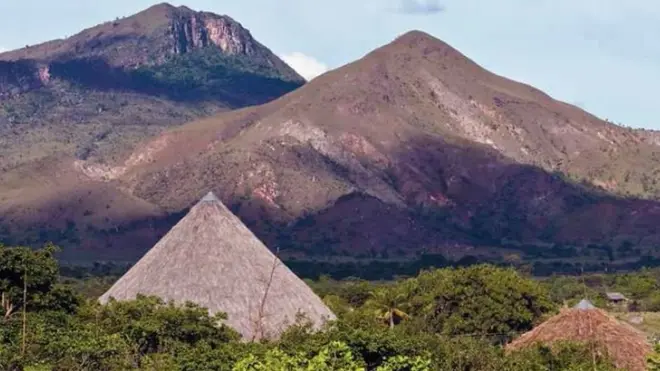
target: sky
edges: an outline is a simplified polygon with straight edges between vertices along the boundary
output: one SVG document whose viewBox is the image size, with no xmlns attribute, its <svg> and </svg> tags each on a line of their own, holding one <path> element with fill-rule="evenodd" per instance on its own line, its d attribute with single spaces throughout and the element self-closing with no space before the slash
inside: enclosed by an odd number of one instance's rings
<svg viewBox="0 0 660 371">
<path fill-rule="evenodd" d="M 170 3 L 230 16 L 250 30 L 255 38 L 268 47 L 308 79 L 355 60 L 411 29 L 424 31 L 446 42 L 492 72 L 535 86 L 556 98 L 579 106 L 602 118 L 628 126 L 660 129 L 660 96 L 655 91 L 660 85 L 660 0 L 332 0 L 184 0 Z M 71 35 L 82 29 L 117 17 L 128 16 L 156 3 L 148 0 L 116 0 L 99 2 L 90 0 L 0 0 L 0 49 L 13 49 Z"/>
</svg>

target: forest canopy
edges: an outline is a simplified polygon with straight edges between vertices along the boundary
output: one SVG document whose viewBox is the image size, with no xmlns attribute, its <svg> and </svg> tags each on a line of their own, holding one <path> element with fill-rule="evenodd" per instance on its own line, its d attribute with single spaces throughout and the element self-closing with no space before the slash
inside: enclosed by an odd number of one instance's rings
<svg viewBox="0 0 660 371">
<path fill-rule="evenodd" d="M 377 370 L 592 370 L 596 361 L 599 370 L 615 369 L 608 359 L 585 344 L 565 343 L 550 348 L 542 345 L 514 353 L 506 353 L 502 345 L 556 313 L 564 301 L 573 299 L 571 286 L 533 279 L 512 269 L 483 265 L 425 270 L 416 276 L 394 281 L 373 282 L 358 280 L 337 281 L 324 277 L 309 283 L 315 291 L 338 316 L 338 320 L 329 323 L 320 331 L 315 331 L 302 319 L 276 340 L 251 343 L 242 341 L 237 332 L 223 324 L 225 314 L 210 316 L 206 310 L 191 303 L 176 305 L 154 297 L 139 297 L 131 301 L 112 301 L 105 306 L 97 302 L 98 289 L 85 295 L 81 288 L 95 287 L 89 283 L 100 278 L 63 279 L 59 274 L 54 245 L 37 250 L 21 247 L 0 247 L 0 289 L 3 299 L 0 335 L 0 369 L 15 370 Z M 631 287 L 640 298 L 649 294 L 648 271 L 620 280 Z"/>
</svg>

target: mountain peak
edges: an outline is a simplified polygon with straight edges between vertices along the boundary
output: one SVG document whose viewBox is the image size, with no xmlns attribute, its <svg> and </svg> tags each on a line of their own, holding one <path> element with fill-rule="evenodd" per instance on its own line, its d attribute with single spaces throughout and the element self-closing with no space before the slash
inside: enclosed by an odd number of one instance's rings
<svg viewBox="0 0 660 371">
<path fill-rule="evenodd" d="M 171 4 L 166 2 L 161 2 L 163 3 L 156 4 L 144 10 L 144 12 L 158 11 L 167 10 L 173 10 L 177 8 Z"/>
<path fill-rule="evenodd" d="M 443 41 L 425 32 L 417 30 L 412 30 L 401 35 L 388 44 L 383 47 L 386 49 L 394 49 L 398 51 L 406 50 L 410 49 L 423 51 L 427 54 L 433 51 L 445 50 L 458 53 L 458 51 Z"/>
<path fill-rule="evenodd" d="M 218 49 L 223 55 L 248 57 L 267 69 L 276 69 L 288 80 L 300 82 L 305 81 L 296 72 L 276 57 L 271 51 L 254 39 L 250 32 L 235 20 L 228 16 L 201 11 L 196 11 L 184 6 L 176 7 L 168 3 L 159 3 L 131 16 L 104 23 L 87 29 L 71 37 L 3 53 L 0 59 L 7 60 L 31 59 L 46 62 L 74 59 L 101 59 L 111 67 L 130 68 L 158 64 L 174 56 L 209 47 Z"/>
<path fill-rule="evenodd" d="M 175 6 L 167 2 L 163 2 L 152 6 L 134 15 L 134 16 L 141 15 L 150 15 L 155 16 L 164 15 L 167 17 L 177 14 L 193 14 L 198 12 L 186 6 Z"/>
<path fill-rule="evenodd" d="M 429 41 L 439 41 L 438 39 L 427 33 L 423 31 L 417 30 L 411 30 L 401 35 L 394 40 L 394 42 L 408 43 L 412 42 Z"/>
</svg>

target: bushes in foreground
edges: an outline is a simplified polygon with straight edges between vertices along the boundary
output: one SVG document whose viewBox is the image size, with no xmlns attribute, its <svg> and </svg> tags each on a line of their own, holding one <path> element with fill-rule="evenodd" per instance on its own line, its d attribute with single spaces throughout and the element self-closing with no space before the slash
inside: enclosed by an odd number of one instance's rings
<svg viewBox="0 0 660 371">
<path fill-rule="evenodd" d="M 517 334 L 527 330 L 556 310 L 544 285 L 521 276 L 513 270 L 480 265 L 467 268 L 431 270 L 409 279 L 376 285 L 362 282 L 333 283 L 321 281 L 319 293 L 340 317 L 320 331 L 314 332 L 309 325 L 303 322 L 287 330 L 278 341 L 255 343 L 240 342 L 238 333 L 222 324 L 224 315 L 209 316 L 206 310 L 190 303 L 177 306 L 154 297 L 139 297 L 135 300 L 100 305 L 95 299 L 84 299 L 61 285 L 54 273 L 52 251 L 50 247 L 42 250 L 0 248 L 0 291 L 11 300 L 11 306 L 2 307 L 0 333 L 0 369 L 7 370 L 237 370 L 376 370 L 380 371 L 473 370 L 593 370 L 594 360 L 588 348 L 572 343 L 551 349 L 540 347 L 506 355 L 501 344 Z M 599 357 L 595 359 L 599 370 L 612 369 L 607 360 Z"/>
</svg>

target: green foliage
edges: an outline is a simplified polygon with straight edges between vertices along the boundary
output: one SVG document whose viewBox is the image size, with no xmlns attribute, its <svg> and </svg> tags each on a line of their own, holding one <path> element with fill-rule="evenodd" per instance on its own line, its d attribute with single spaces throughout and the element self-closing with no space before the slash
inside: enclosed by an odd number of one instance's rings
<svg viewBox="0 0 660 371">
<path fill-rule="evenodd" d="M 28 348 L 25 356 L 17 358 L 21 335 L 21 321 L 17 318 L 6 322 L 0 333 L 0 344 L 11 350 L 6 354 L 0 353 L 0 364 L 22 364 L 27 362 L 55 364 L 63 370 L 123 370 L 135 367 L 146 369 L 166 369 L 175 359 L 177 363 L 176 369 L 203 370 L 190 360 L 202 360 L 221 355 L 224 360 L 231 359 L 230 352 L 225 346 L 236 343 L 239 337 L 236 332 L 219 323 L 224 315 L 209 316 L 207 310 L 191 304 L 176 306 L 154 297 L 139 297 L 132 301 L 112 301 L 104 307 L 94 300 L 80 307 L 75 315 L 51 311 L 31 314 L 27 321 L 29 325 Z"/>
<path fill-rule="evenodd" d="M 172 303 L 164 303 L 160 298 L 139 296 L 135 301 L 118 301 L 112 300 L 106 305 L 100 305 L 95 302 L 83 310 L 80 315 L 83 319 L 92 322 L 106 332 L 123 334 L 133 346 L 139 355 L 171 351 L 182 345 L 194 345 L 201 341 L 211 342 L 212 347 L 238 339 L 238 334 L 224 325 L 220 324 L 226 315 L 209 316 L 207 310 L 191 303 L 187 303 L 182 306 L 176 306 Z"/>
<path fill-rule="evenodd" d="M 44 354 L 62 369 L 67 370 L 71 369 L 118 370 L 130 367 L 132 358 L 130 344 L 124 339 L 120 333 L 109 334 L 101 331 L 92 324 L 85 323 L 75 327 L 68 331 L 63 331 L 60 336 L 47 344 Z"/>
<path fill-rule="evenodd" d="M 650 271 L 646 270 L 632 274 L 617 275 L 615 283 L 616 287 L 625 287 L 629 296 L 633 299 L 640 299 L 648 297 L 650 294 L 658 288 L 656 278 L 651 275 Z"/>
<path fill-rule="evenodd" d="M 549 290 L 551 299 L 556 302 L 571 305 L 575 304 L 581 299 L 587 297 L 598 307 L 607 307 L 608 303 L 604 294 L 613 291 L 620 292 L 631 300 L 630 310 L 651 312 L 660 311 L 660 296 L 657 291 L 660 287 L 660 270 L 646 268 L 635 272 L 606 274 L 588 274 L 580 276 L 554 276 L 543 280 L 543 285 Z"/>
<path fill-rule="evenodd" d="M 323 297 L 331 294 L 335 294 L 339 297 L 345 300 L 348 305 L 353 308 L 361 306 L 372 296 L 372 293 L 376 287 L 382 286 L 383 285 L 368 281 L 356 279 L 347 279 L 343 281 L 337 281 L 332 279 L 327 276 L 322 276 L 316 281 L 312 281 L 308 280 L 307 282 L 317 293 Z"/>
<path fill-rule="evenodd" d="M 233 371 L 287 371 L 291 370 L 300 371 L 363 371 L 366 369 L 355 358 L 351 350 L 346 344 L 336 341 L 332 341 L 321 349 L 319 352 L 310 358 L 307 354 L 300 353 L 292 355 L 287 354 L 281 350 L 276 348 L 270 350 L 262 357 L 257 357 L 252 354 L 249 355 L 235 364 Z"/>
<path fill-rule="evenodd" d="M 58 310 L 73 311 L 78 304 L 78 299 L 70 290 L 58 285 L 58 264 L 53 254 L 58 251 L 57 247 L 50 244 L 39 250 L 34 250 L 27 247 L 5 247 L 0 244 L 0 295 L 2 304 L 0 310 L 3 317 L 8 317 L 16 313 L 23 304 L 24 288 L 26 292 L 28 310 Z"/>
<path fill-rule="evenodd" d="M 276 69 L 248 58 L 240 56 L 229 56 L 219 52 L 216 48 L 205 48 L 176 56 L 162 64 L 141 67 L 132 73 L 131 84 L 135 89 L 159 92 L 163 92 L 175 99 L 190 100 L 220 99 L 234 106 L 243 106 L 247 102 L 261 102 L 278 97 L 302 85 L 302 81 L 291 81 L 279 73 Z"/>
<path fill-rule="evenodd" d="M 647 297 L 649 298 L 645 298 L 643 308 L 646 311 L 656 312 L 660 312 L 660 292 L 653 292 Z"/>
<path fill-rule="evenodd" d="M 268 370 L 305 371 L 318 370 L 373 371 L 494 370 L 590 370 L 594 362 L 588 349 L 581 345 L 547 348 L 540 347 L 508 354 L 491 336 L 493 332 L 508 334 L 525 330 L 552 309 L 546 286 L 518 274 L 512 270 L 483 265 L 467 268 L 431 270 L 409 279 L 385 283 L 350 280 L 342 282 L 325 278 L 312 284 L 322 296 L 336 308 L 339 318 L 318 331 L 308 323 L 301 323 L 286 330 L 279 340 L 256 343 L 241 342 L 237 333 L 224 325 L 225 314 L 210 316 L 207 310 L 191 303 L 175 305 L 154 297 L 141 296 L 132 301 L 114 301 L 102 306 L 95 298 L 71 300 L 70 291 L 57 281 L 58 268 L 52 257 L 53 247 L 40 250 L 4 248 L 0 269 L 6 293 L 22 285 L 22 274 L 33 275 L 35 284 L 29 284 L 25 338 L 21 316 L 8 316 L 0 327 L 0 370 L 152 370 L 217 371 Z M 596 358 L 598 370 L 612 369 L 606 359 Z M 71 281 L 79 288 L 81 282 Z"/>
<path fill-rule="evenodd" d="M 412 315 L 419 318 L 418 325 L 426 327 L 429 331 L 448 335 L 461 334 L 472 334 L 509 336 L 515 333 L 528 330 L 546 313 L 552 310 L 554 306 L 550 300 L 548 294 L 539 283 L 523 277 L 512 269 L 504 269 L 486 265 L 480 265 L 467 268 L 437 270 L 424 272 L 408 284 L 415 292 Z"/>
<path fill-rule="evenodd" d="M 656 343 L 654 347 L 654 351 L 648 356 L 647 361 L 647 369 L 650 371 L 660 371 L 660 343 Z"/>
<path fill-rule="evenodd" d="M 285 262 L 297 275 L 321 281 L 328 276 L 338 280 L 353 280 L 357 278 L 374 281 L 395 279 L 400 276 L 415 276 L 423 269 L 446 267 L 452 264 L 469 264 L 474 257 L 467 257 L 458 262 L 453 262 L 447 259 L 442 254 L 422 254 L 418 258 L 407 260 L 376 259 L 365 261 L 351 261 L 341 262 L 305 260 L 291 260 Z"/>
<path fill-rule="evenodd" d="M 412 358 L 407 356 L 402 355 L 398 355 L 387 359 L 386 358 L 384 363 L 376 368 L 376 371 L 426 371 L 431 369 L 431 360 L 427 359 L 417 356 Z"/>
<path fill-rule="evenodd" d="M 569 342 L 558 343 L 553 344 L 552 348 L 542 345 L 516 352 L 505 359 L 503 369 L 539 371 L 552 370 L 587 371 L 597 370 L 602 371 L 616 370 L 608 358 L 599 353 L 592 353 L 589 345 L 582 345 Z"/>
<path fill-rule="evenodd" d="M 412 292 L 409 288 L 403 285 L 398 285 L 394 287 L 385 287 L 377 289 L 372 292 L 372 298 L 365 303 L 365 307 L 373 311 L 376 317 L 384 321 L 391 328 L 393 328 L 395 324 L 405 319 L 409 318 L 409 316 L 404 310 L 409 300 L 409 296 Z"/>
</svg>

